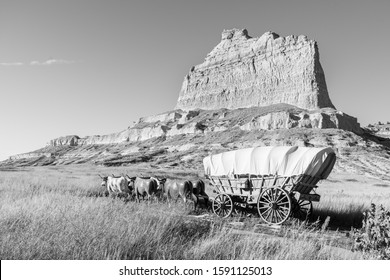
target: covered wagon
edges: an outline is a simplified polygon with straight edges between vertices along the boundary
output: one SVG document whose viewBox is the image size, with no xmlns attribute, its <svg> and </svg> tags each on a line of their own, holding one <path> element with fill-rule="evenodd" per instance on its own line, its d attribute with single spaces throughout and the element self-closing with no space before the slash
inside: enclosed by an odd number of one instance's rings
<svg viewBox="0 0 390 280">
<path fill-rule="evenodd" d="M 269 224 L 280 224 L 286 221 L 291 214 L 306 218 L 312 211 L 312 201 L 320 201 L 320 195 L 316 193 L 317 183 L 321 180 L 327 178 L 332 170 L 336 160 L 335 152 L 330 148 L 323 148 L 288 146 L 267 146 L 236 150 L 208 156 L 203 160 L 205 175 L 217 194 L 212 203 L 213 212 L 222 217 L 228 217 L 238 209 L 256 209 L 262 219 Z"/>
</svg>

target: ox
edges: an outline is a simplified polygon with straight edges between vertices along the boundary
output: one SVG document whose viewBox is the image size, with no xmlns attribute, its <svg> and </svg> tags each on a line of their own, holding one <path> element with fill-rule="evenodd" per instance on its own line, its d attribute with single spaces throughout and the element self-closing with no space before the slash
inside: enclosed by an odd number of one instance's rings
<svg viewBox="0 0 390 280">
<path fill-rule="evenodd" d="M 206 207 L 210 206 L 209 205 L 209 196 L 206 194 L 205 189 L 205 185 L 204 181 L 199 179 L 193 185 L 193 194 L 194 194 L 196 199 L 195 201 L 195 205 L 202 204 Z"/>
<path fill-rule="evenodd" d="M 160 179 L 162 180 L 152 177 L 145 178 L 135 177 L 130 177 L 126 174 L 126 179 L 129 181 L 128 186 L 133 189 L 133 193 L 135 194 L 137 202 L 139 202 L 139 196 L 145 197 L 146 194 L 148 201 L 156 194 L 158 190 L 160 190 L 166 179 Z"/>
<path fill-rule="evenodd" d="M 192 200 L 195 204 L 196 202 L 196 198 L 193 193 L 193 185 L 191 181 L 186 181 L 182 182 L 175 180 L 171 180 L 169 179 L 163 184 L 162 189 L 163 194 L 167 197 L 168 203 L 171 198 L 175 199 L 176 202 L 179 197 L 186 203 L 187 199 Z"/>
<path fill-rule="evenodd" d="M 105 176 L 103 177 L 99 175 L 99 176 L 102 180 L 102 181 L 101 185 L 107 188 L 109 194 L 125 194 L 130 195 L 132 191 L 130 187 L 129 188 L 129 183 L 127 179 L 123 176 L 118 177 L 112 176 Z"/>
</svg>

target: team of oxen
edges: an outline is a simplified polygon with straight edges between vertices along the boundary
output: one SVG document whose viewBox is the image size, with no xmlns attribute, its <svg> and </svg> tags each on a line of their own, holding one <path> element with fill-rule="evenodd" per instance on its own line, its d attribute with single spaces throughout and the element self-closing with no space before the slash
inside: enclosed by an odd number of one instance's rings
<svg viewBox="0 0 390 280">
<path fill-rule="evenodd" d="M 168 202 L 175 201 L 181 199 L 185 204 L 189 201 L 194 203 L 195 208 L 199 205 L 208 206 L 209 202 L 208 196 L 205 192 L 205 185 L 202 180 L 198 180 L 193 183 L 193 182 L 189 180 L 183 181 L 164 178 L 148 177 L 131 177 L 127 175 L 115 176 L 99 176 L 102 180 L 101 185 L 107 188 L 108 194 L 119 195 L 124 195 L 128 198 L 135 198 L 138 203 L 141 197 L 149 201 L 154 198 L 166 198 Z"/>
</svg>

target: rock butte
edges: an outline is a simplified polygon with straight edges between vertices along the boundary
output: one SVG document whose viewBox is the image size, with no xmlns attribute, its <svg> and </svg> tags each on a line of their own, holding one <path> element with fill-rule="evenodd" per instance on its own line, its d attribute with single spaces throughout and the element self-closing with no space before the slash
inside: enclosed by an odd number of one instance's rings
<svg viewBox="0 0 390 280">
<path fill-rule="evenodd" d="M 246 30 L 233 29 L 223 31 L 221 41 L 206 57 L 203 63 L 191 68 L 190 72 L 185 76 L 177 103 L 176 109 L 190 110 L 197 109 L 216 109 L 223 108 L 234 109 L 243 107 L 262 106 L 281 103 L 285 103 L 305 109 L 334 108 L 328 94 L 324 73 L 319 60 L 319 54 L 317 43 L 303 35 L 282 37 L 272 32 L 267 32 L 258 38 L 251 38 Z"/>
<path fill-rule="evenodd" d="M 50 141 L 49 145 L 54 146 L 68 145 L 73 146 L 79 145 L 110 144 L 143 141 L 156 137 L 215 132 L 227 130 L 234 124 L 220 116 L 218 122 L 206 121 L 194 118 L 204 110 L 217 110 L 225 108 L 235 110 L 244 107 L 248 108 L 255 107 L 260 109 L 244 111 L 240 114 L 248 115 L 245 121 L 238 126 L 243 130 L 262 130 L 287 129 L 296 127 L 315 128 L 323 129 L 328 128 L 337 128 L 360 133 L 360 125 L 355 118 L 336 110 L 329 97 L 327 90 L 324 73 L 320 64 L 317 43 L 303 35 L 282 37 L 272 32 L 266 32 L 259 38 L 251 38 L 245 30 L 232 29 L 223 31 L 222 40 L 207 56 L 203 63 L 191 68 L 189 74 L 185 77 L 175 110 L 170 112 L 142 118 L 133 126 L 121 132 L 99 136 L 88 136 L 82 139 L 75 135 L 57 138 Z"/>
</svg>

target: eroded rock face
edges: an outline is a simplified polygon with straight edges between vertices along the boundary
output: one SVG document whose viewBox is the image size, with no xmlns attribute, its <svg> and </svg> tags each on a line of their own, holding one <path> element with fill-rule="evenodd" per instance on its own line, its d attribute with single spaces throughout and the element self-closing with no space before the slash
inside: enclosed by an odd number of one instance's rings
<svg viewBox="0 0 390 280">
<path fill-rule="evenodd" d="M 317 43 L 303 35 L 282 37 L 272 32 L 267 32 L 259 38 L 251 38 L 245 30 L 232 29 L 223 32 L 221 41 L 207 56 L 202 64 L 192 67 L 189 73 L 184 79 L 179 97 L 177 102 L 176 109 L 190 110 L 198 108 L 208 110 L 212 109 L 227 108 L 231 109 L 256 106 L 264 106 L 281 103 L 285 103 L 305 109 L 315 109 L 329 107 L 334 108 L 328 94 L 324 73 L 320 63 Z"/>
<path fill-rule="evenodd" d="M 338 128 L 342 127 L 345 130 L 352 131 L 359 134 L 362 131 L 356 118 L 352 117 L 334 109 L 330 109 L 326 110 L 320 110 L 309 112 L 305 111 L 297 112 L 287 112 L 289 111 L 273 112 L 268 114 L 255 117 L 249 122 L 239 127 L 243 130 L 249 131 L 258 130 L 271 130 L 280 129 L 303 128 L 323 129 Z"/>
<path fill-rule="evenodd" d="M 70 136 L 65 136 L 54 139 L 49 142 L 48 145 L 53 146 L 74 146 L 78 145 L 78 141 L 80 138 L 79 136 L 75 135 L 68 135 Z"/>
<path fill-rule="evenodd" d="M 379 122 L 374 124 L 369 124 L 367 128 L 366 126 L 366 130 L 367 130 L 373 134 L 377 135 L 377 136 L 386 138 L 390 138 L 390 123 L 389 121 L 386 123 Z"/>
<path fill-rule="evenodd" d="M 52 154 L 50 153 L 38 153 L 33 152 L 29 153 L 25 153 L 12 156 L 9 157 L 9 160 L 13 160 L 26 159 L 32 158 L 47 157 L 47 158 L 52 156 Z"/>
<path fill-rule="evenodd" d="M 140 122 L 146 122 L 150 123 L 157 122 L 171 122 L 176 121 L 176 120 L 181 118 L 182 116 L 181 112 L 179 111 L 171 111 L 173 112 L 164 113 L 152 116 L 144 117 L 140 118 L 139 121 Z"/>
<path fill-rule="evenodd" d="M 116 144 L 125 143 L 134 143 L 160 137 L 171 137 L 179 135 L 198 134 L 206 134 L 224 131 L 237 127 L 243 131 L 285 129 L 298 128 L 309 128 L 322 129 L 335 128 L 347 130 L 357 133 L 361 133 L 361 129 L 357 119 L 341 112 L 331 108 L 327 108 L 309 111 L 289 105 L 279 105 L 275 106 L 229 110 L 224 109 L 216 110 L 195 110 L 186 112 L 180 111 L 176 113 L 170 112 L 147 118 L 142 118 L 138 121 L 137 125 L 120 132 L 104 135 L 89 136 L 82 138 L 75 136 L 67 136 L 54 139 L 50 141 L 50 146 L 75 146 L 98 145 Z"/>
</svg>

